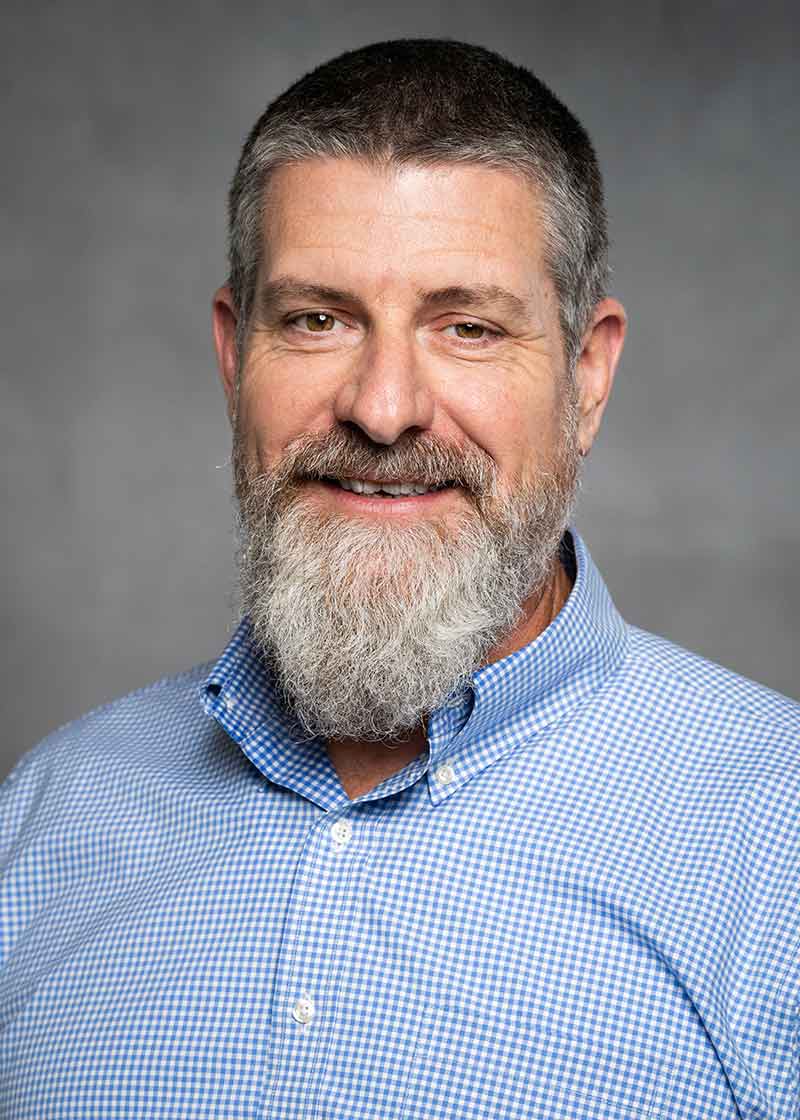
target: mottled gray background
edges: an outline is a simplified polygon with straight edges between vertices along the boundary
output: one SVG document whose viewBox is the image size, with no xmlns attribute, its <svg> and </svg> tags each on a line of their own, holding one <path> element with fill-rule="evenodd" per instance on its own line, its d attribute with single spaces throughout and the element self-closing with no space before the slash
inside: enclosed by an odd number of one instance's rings
<svg viewBox="0 0 800 1120">
<path fill-rule="evenodd" d="M 229 435 L 210 347 L 209 298 L 224 273 L 224 195 L 242 139 L 268 100 L 303 71 L 344 49 L 382 38 L 423 35 L 462 38 L 495 48 L 538 72 L 587 125 L 604 165 L 614 241 L 615 291 L 629 307 L 632 329 L 603 435 L 589 466 L 578 521 L 626 617 L 780 690 L 800 694 L 794 654 L 800 592 L 795 573 L 799 561 L 796 187 L 798 183 L 796 12 L 791 4 L 604 3 L 556 0 L 493 4 L 418 0 L 383 6 L 365 0 L 280 4 L 190 2 L 86 3 L 6 6 L 0 75 L 7 112 L 3 144 L 2 227 L 5 323 L 1 464 L 5 481 L 3 698 L 5 711 L 2 770 L 53 726 L 115 695 L 216 655 L 232 629 L 234 579 L 228 470 Z"/>
</svg>

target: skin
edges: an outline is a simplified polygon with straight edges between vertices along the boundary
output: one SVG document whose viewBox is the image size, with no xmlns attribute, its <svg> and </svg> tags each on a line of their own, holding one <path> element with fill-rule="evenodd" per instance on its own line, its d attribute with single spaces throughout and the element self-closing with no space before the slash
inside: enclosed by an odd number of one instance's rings
<svg viewBox="0 0 800 1120">
<path fill-rule="evenodd" d="M 266 188 L 259 290 L 240 376 L 235 336 L 236 312 L 228 286 L 218 289 L 213 300 L 214 337 L 229 416 L 242 434 L 251 466 L 267 468 L 280 461 L 289 441 L 304 433 L 325 432 L 338 425 L 357 427 L 375 443 L 391 444 L 404 435 L 432 432 L 457 447 L 476 446 L 492 458 L 508 488 L 539 470 L 559 439 L 559 403 L 566 377 L 555 289 L 544 268 L 542 235 L 533 188 L 515 173 L 473 166 L 381 168 L 346 159 L 316 159 L 278 169 Z M 597 435 L 624 340 L 627 315 L 617 300 L 605 299 L 596 306 L 576 368 L 580 412 L 579 443 L 586 455 Z M 456 488 L 418 499 L 368 499 L 309 481 L 304 499 L 347 516 L 406 520 L 452 517 L 467 496 Z M 422 729 L 392 751 L 381 743 L 328 742 L 329 755 L 347 794 L 355 798 L 406 765 L 426 746 Z M 566 573 L 556 564 L 550 585 L 525 608 L 523 620 L 488 659 L 496 661 L 533 640 L 556 615 L 570 590 Z"/>
</svg>

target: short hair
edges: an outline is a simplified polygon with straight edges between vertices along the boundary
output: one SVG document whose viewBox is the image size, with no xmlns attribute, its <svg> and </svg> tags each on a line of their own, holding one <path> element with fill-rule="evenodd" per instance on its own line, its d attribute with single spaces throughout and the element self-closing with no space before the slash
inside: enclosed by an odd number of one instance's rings
<svg viewBox="0 0 800 1120">
<path fill-rule="evenodd" d="M 347 52 L 307 73 L 269 105 L 247 136 L 229 194 L 229 284 L 239 320 L 238 342 L 242 353 L 252 311 L 260 259 L 264 194 L 268 175 L 279 166 L 317 157 L 353 158 L 385 165 L 477 165 L 519 172 L 534 186 L 544 235 L 544 263 L 556 290 L 567 367 L 571 370 L 580 353 L 582 339 L 596 304 L 605 295 L 608 278 L 608 237 L 601 176 L 592 144 L 582 125 L 536 76 L 486 48 L 450 40 L 417 39 L 382 42 Z"/>
</svg>

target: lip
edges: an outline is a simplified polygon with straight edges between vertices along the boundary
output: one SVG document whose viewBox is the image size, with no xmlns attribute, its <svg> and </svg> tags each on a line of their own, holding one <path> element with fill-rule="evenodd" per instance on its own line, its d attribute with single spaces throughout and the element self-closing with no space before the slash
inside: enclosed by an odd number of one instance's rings
<svg viewBox="0 0 800 1120">
<path fill-rule="evenodd" d="M 335 484 L 309 480 L 305 485 L 314 494 L 323 498 L 327 504 L 332 503 L 350 512 L 355 512 L 371 515 L 388 517 L 421 514 L 453 501 L 456 497 L 462 495 L 462 488 L 453 487 L 420 495 L 412 495 L 384 498 L 349 491 Z"/>
</svg>

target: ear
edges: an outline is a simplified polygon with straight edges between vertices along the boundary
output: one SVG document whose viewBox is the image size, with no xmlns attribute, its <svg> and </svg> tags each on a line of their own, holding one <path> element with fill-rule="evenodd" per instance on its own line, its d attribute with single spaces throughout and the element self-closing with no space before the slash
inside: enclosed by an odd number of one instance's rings
<svg viewBox="0 0 800 1120">
<path fill-rule="evenodd" d="M 616 300 L 607 297 L 596 305 L 591 323 L 584 336 L 582 350 L 576 365 L 576 377 L 579 394 L 579 442 L 582 455 L 587 455 L 596 437 L 611 390 L 616 369 L 623 347 L 627 326 L 627 317 L 624 307 Z"/>
<path fill-rule="evenodd" d="M 238 352 L 236 340 L 236 331 L 238 319 L 231 290 L 227 284 L 215 291 L 212 304 L 213 333 L 219 374 L 226 397 L 229 418 L 234 418 L 236 407 L 238 364 Z"/>
</svg>

